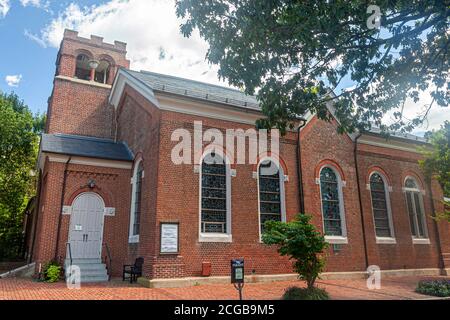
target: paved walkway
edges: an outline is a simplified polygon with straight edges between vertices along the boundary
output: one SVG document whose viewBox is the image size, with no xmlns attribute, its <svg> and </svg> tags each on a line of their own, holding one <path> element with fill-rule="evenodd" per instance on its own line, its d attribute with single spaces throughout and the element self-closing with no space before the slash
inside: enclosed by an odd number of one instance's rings
<svg viewBox="0 0 450 320">
<path fill-rule="evenodd" d="M 41 283 L 26 279 L 16 279 L 0 279 L 0 300 L 231 300 L 237 298 L 237 293 L 232 285 L 203 285 L 186 288 L 148 289 L 135 284 L 131 284 L 117 280 L 102 284 L 84 284 L 80 290 L 71 290 L 67 289 L 64 282 L 53 284 Z M 382 279 L 380 290 L 367 290 L 366 280 L 318 280 L 318 286 L 327 290 L 333 299 L 368 299 L 372 300 L 377 299 L 389 300 L 396 299 L 428 299 L 433 298 L 413 292 L 419 280 L 427 279 L 436 279 L 437 277 L 395 277 Z M 304 286 L 303 282 L 296 281 L 247 284 L 244 289 L 244 299 L 273 300 L 281 297 L 285 289 L 291 286 Z"/>
</svg>

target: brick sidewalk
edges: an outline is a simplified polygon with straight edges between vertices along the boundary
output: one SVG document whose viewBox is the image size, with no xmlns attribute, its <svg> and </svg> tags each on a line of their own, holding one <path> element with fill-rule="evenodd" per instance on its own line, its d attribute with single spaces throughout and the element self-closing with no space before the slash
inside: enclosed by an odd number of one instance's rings
<svg viewBox="0 0 450 320">
<path fill-rule="evenodd" d="M 64 282 L 53 284 L 40 283 L 25 279 L 0 279 L 0 300 L 228 300 L 237 298 L 237 293 L 232 285 L 204 285 L 187 288 L 152 289 L 145 288 L 135 284 L 131 284 L 117 280 L 103 284 L 84 284 L 80 290 L 71 290 L 67 289 Z M 414 292 L 417 282 L 426 278 L 423 277 L 397 277 L 382 279 L 382 289 L 371 291 L 367 289 L 365 280 L 336 280 L 318 281 L 317 285 L 327 290 L 332 298 L 337 300 L 346 299 L 368 299 L 372 300 L 381 299 L 429 299 L 433 297 L 421 295 Z M 280 299 L 285 289 L 290 286 L 304 286 L 303 282 L 297 281 L 281 282 L 246 284 L 244 291 L 244 298 L 263 300 Z M 436 277 L 428 277 L 425 279 L 436 279 Z"/>
</svg>

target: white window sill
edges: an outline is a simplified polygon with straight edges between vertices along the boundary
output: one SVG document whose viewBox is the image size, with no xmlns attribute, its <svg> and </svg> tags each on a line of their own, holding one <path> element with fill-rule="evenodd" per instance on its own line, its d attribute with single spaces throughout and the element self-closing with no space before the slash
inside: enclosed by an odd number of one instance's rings
<svg viewBox="0 0 450 320">
<path fill-rule="evenodd" d="M 232 241 L 232 236 L 231 234 L 227 234 L 211 233 L 210 234 L 206 233 L 201 233 L 199 237 L 199 242 L 205 243 L 212 242 L 227 243 L 231 243 Z"/>
<path fill-rule="evenodd" d="M 376 237 L 376 243 L 379 244 L 397 244 L 396 240 L 395 238 L 387 237 Z"/>
<path fill-rule="evenodd" d="M 328 243 L 333 244 L 348 244 L 348 239 L 347 237 L 337 236 L 325 236 L 325 239 Z"/>
<path fill-rule="evenodd" d="M 425 238 L 414 238 L 412 239 L 413 243 L 413 244 L 417 244 L 428 245 L 431 243 L 429 239 Z"/>
<path fill-rule="evenodd" d="M 135 243 L 139 243 L 139 235 L 133 235 L 135 236 L 130 236 L 129 239 L 129 244 Z"/>
</svg>

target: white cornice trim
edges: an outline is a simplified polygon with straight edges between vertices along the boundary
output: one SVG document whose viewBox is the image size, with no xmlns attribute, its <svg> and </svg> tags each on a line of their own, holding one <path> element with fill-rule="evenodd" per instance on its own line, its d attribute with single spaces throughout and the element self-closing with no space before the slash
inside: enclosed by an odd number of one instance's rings
<svg viewBox="0 0 450 320">
<path fill-rule="evenodd" d="M 367 136 L 362 136 L 358 141 L 358 143 L 368 145 L 392 149 L 404 151 L 416 153 L 420 154 L 420 152 L 414 145 L 408 146 L 406 146 L 410 144 L 408 143 L 400 143 L 402 144 L 401 146 L 399 142 L 395 143 L 394 141 L 376 141 L 381 139 L 377 137 Z"/>
<path fill-rule="evenodd" d="M 98 87 L 106 89 L 111 89 L 112 87 L 111 85 L 99 83 L 100 82 L 90 81 L 84 80 L 70 77 L 59 75 L 55 77 L 55 79 L 67 81 L 76 83 L 81 84 Z"/>
<path fill-rule="evenodd" d="M 126 169 L 132 169 L 132 163 L 130 162 L 111 160 L 82 157 L 75 156 L 71 157 L 67 155 L 54 154 L 50 153 L 40 153 L 40 161 L 41 169 L 43 165 L 47 156 L 50 162 L 65 163 L 70 159 L 70 164 L 85 165 L 90 166 L 105 167 L 109 168 Z"/>
<path fill-rule="evenodd" d="M 236 108 L 232 108 L 228 106 L 223 106 L 207 103 L 203 103 L 187 99 L 182 99 L 175 97 L 170 97 L 167 95 L 157 93 L 156 97 L 158 98 L 160 110 L 162 110 L 209 118 L 246 124 L 255 125 L 256 120 L 260 119 L 263 115 L 260 113 L 252 111 L 248 112 L 244 110 L 240 110 Z"/>
</svg>

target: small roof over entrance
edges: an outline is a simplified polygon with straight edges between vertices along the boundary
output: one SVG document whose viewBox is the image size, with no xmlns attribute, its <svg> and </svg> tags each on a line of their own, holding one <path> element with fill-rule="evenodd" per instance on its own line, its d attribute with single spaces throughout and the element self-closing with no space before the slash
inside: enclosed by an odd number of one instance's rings
<svg viewBox="0 0 450 320">
<path fill-rule="evenodd" d="M 59 134 L 42 134 L 41 147 L 41 152 L 44 152 L 76 156 L 123 161 L 133 161 L 133 155 L 125 143 L 121 142 L 116 142 L 112 140 L 82 136 Z"/>
</svg>

